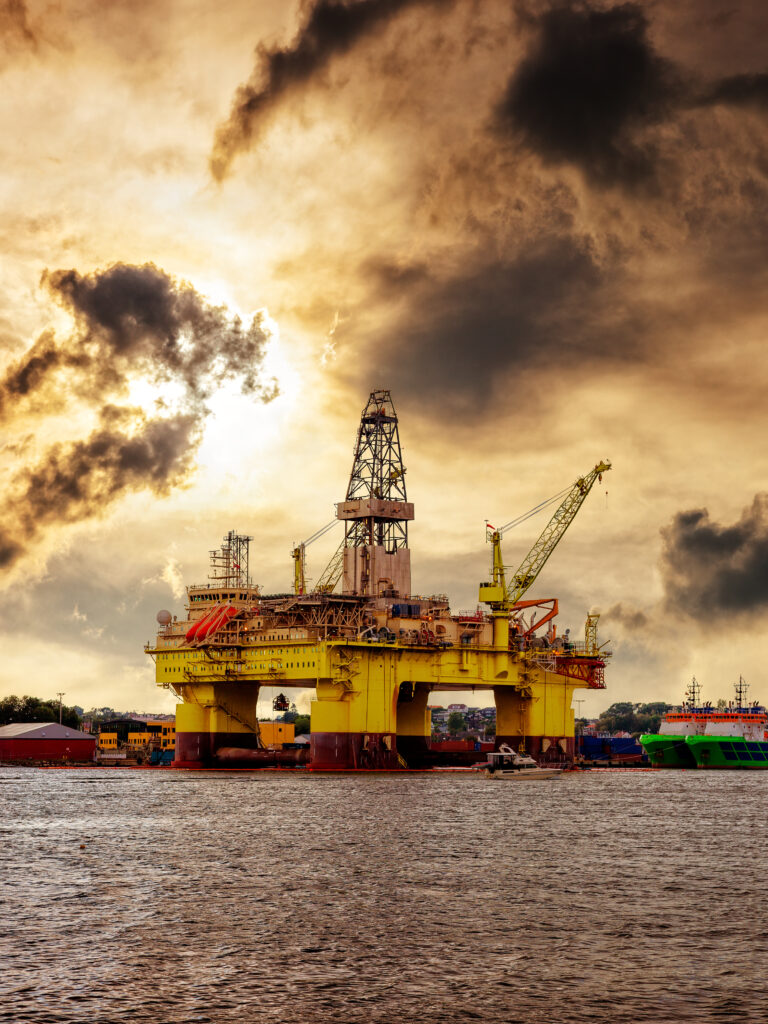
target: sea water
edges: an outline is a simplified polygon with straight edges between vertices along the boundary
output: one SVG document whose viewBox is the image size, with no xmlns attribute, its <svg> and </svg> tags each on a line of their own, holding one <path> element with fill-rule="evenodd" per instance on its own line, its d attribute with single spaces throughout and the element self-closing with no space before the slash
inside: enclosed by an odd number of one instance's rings
<svg viewBox="0 0 768 1024">
<path fill-rule="evenodd" d="M 106 770 L 43 770 L 4 767 L 0 769 L 0 1021 L 17 1024 L 162 1022 L 435 1022 L 584 1022 L 768 1021 L 765 992 L 768 961 L 767 772 L 638 771 L 569 773 L 553 781 L 492 781 L 462 774 L 345 775 Z"/>
</svg>

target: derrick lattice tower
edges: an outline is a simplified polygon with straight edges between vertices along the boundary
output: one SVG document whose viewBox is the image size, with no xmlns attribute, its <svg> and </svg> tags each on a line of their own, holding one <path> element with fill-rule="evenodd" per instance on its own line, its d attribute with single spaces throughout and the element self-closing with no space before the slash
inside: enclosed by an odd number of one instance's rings
<svg viewBox="0 0 768 1024">
<path fill-rule="evenodd" d="M 337 518 L 345 522 L 343 593 L 377 597 L 410 594 L 410 553 L 408 549 L 408 522 L 414 518 L 413 504 L 408 502 L 396 411 L 389 390 L 376 390 L 371 393 L 361 416 L 346 499 L 337 505 Z"/>
</svg>

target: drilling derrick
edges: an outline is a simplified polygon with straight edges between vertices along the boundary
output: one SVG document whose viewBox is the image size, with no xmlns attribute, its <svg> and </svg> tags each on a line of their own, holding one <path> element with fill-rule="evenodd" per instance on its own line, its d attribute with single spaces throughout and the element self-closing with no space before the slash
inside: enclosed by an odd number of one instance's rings
<svg viewBox="0 0 768 1024">
<path fill-rule="evenodd" d="M 413 504 L 407 501 L 405 475 L 400 444 L 397 417 L 389 390 L 376 390 L 371 393 L 362 414 L 355 447 L 354 459 L 345 501 L 337 504 L 337 518 L 345 523 L 342 590 L 344 594 L 372 597 L 409 596 L 411 587 L 410 552 L 408 548 L 408 521 L 414 518 Z"/>
</svg>

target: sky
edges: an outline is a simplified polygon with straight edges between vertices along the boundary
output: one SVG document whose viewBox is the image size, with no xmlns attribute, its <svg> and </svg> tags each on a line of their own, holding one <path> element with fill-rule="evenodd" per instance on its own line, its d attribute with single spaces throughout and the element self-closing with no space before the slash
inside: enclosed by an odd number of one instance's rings
<svg viewBox="0 0 768 1024">
<path fill-rule="evenodd" d="M 64 692 L 67 704 L 159 712 L 172 710 L 174 699 L 156 686 L 145 649 L 161 607 L 182 615 L 185 585 L 206 581 L 208 554 L 231 528 L 252 535 L 252 575 L 267 593 L 290 589 L 292 546 L 329 521 L 346 490 L 359 415 L 372 388 L 392 389 L 416 520 L 410 528 L 414 593 L 447 593 L 455 610 L 473 608 L 490 560 L 483 523 L 512 520 L 608 458 L 614 466 L 594 490 L 528 596 L 560 598 L 560 626 L 580 634 L 588 611 L 600 610 L 600 639 L 612 652 L 604 692 L 585 692 L 582 713 L 595 714 L 615 700 L 678 702 L 693 673 L 708 699 L 729 698 L 740 673 L 767 702 L 762 653 L 768 601 L 768 451 L 764 445 L 768 309 L 768 7 L 715 0 L 611 4 L 475 0 L 310 0 L 296 5 L 264 2 L 0 0 L 0 651 L 0 696 Z M 547 521 L 537 516 L 504 536 L 504 559 L 514 569 Z M 340 538 L 334 530 L 307 550 L 309 575 L 318 577 Z"/>
</svg>

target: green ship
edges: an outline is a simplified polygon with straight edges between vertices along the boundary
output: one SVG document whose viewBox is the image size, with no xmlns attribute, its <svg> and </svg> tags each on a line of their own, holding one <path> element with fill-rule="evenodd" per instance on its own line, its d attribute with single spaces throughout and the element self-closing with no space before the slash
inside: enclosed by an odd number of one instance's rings
<svg viewBox="0 0 768 1024">
<path fill-rule="evenodd" d="M 699 705 L 699 685 L 694 678 L 686 693 L 686 698 L 680 708 L 670 711 L 665 715 L 657 734 L 644 734 L 640 736 L 640 742 L 654 766 L 669 768 L 714 768 L 768 769 L 768 715 L 765 708 L 756 702 L 746 703 L 747 685 L 741 677 L 736 688 L 736 701 L 715 710 L 710 704 Z"/>
<path fill-rule="evenodd" d="M 640 742 L 653 765 L 658 767 L 679 768 L 696 768 L 696 763 L 693 753 L 687 742 L 688 737 L 703 734 L 713 710 L 710 705 L 700 705 L 700 685 L 694 677 L 685 694 L 681 707 L 667 712 L 657 734 L 644 734 L 640 736 Z"/>
</svg>

